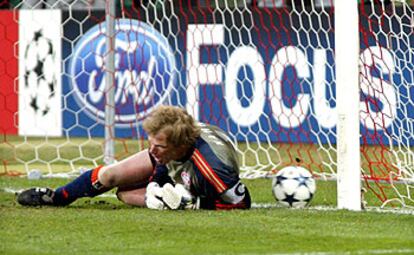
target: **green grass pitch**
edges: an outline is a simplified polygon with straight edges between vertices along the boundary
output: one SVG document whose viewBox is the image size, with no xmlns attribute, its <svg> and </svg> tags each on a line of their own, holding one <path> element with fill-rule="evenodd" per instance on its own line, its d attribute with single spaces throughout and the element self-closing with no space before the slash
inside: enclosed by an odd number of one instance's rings
<svg viewBox="0 0 414 255">
<path fill-rule="evenodd" d="M 30 180 L 20 177 L 0 177 L 0 254 L 167 254 L 355 254 L 414 254 L 414 215 L 372 212 L 354 212 L 342 210 L 318 210 L 312 205 L 307 209 L 291 209 L 275 207 L 255 208 L 250 210 L 218 211 L 157 211 L 127 206 L 121 203 L 113 196 L 80 199 L 70 206 L 62 208 L 45 207 L 33 208 L 26 208 L 16 204 L 14 194 L 8 190 L 13 188 L 17 190 L 34 186 L 48 186 L 54 188 L 67 182 L 67 179 L 52 179 Z M 250 188 L 256 207 L 275 204 L 270 191 L 270 180 L 266 179 L 244 180 Z M 318 182 L 318 189 L 312 204 L 328 205 L 334 202 L 334 183 L 326 182 Z"/>
<path fill-rule="evenodd" d="M 38 180 L 29 180 L 25 177 L 11 177 L 4 174 L 21 173 L 26 171 L 21 161 L 30 162 L 29 167 L 48 171 L 43 162 L 53 161 L 53 171 L 68 171 L 71 159 L 81 158 L 80 154 L 100 162 L 102 154 L 102 141 L 96 139 L 87 143 L 82 139 L 56 139 L 28 138 L 24 141 L 18 137 L 5 136 L 4 142 L 0 144 L 0 161 L 4 163 L 0 170 L 0 198 L 0 254 L 57 254 L 61 255 L 94 254 L 240 254 L 248 255 L 259 254 L 275 255 L 286 254 L 306 254 L 321 255 L 344 254 L 414 254 L 414 214 L 383 213 L 372 211 L 355 212 L 343 210 L 334 210 L 336 203 L 336 183 L 328 181 L 317 181 L 317 190 L 309 208 L 305 209 L 290 209 L 277 207 L 271 192 L 271 179 L 243 180 L 249 188 L 254 205 L 252 210 L 216 211 L 155 211 L 143 208 L 137 208 L 124 205 L 115 198 L 113 191 L 107 196 L 80 199 L 68 207 L 60 208 L 47 207 L 26 208 L 16 204 L 14 191 L 37 186 L 55 188 L 66 183 L 69 179 L 53 178 L 46 178 Z M 116 150 L 120 159 L 138 150 L 136 141 L 117 142 Z M 377 205 L 377 198 L 368 194 L 365 198 L 369 205 Z M 80 159 L 72 163 L 92 167 L 91 162 Z M 58 152 L 60 160 L 55 160 Z"/>
</svg>

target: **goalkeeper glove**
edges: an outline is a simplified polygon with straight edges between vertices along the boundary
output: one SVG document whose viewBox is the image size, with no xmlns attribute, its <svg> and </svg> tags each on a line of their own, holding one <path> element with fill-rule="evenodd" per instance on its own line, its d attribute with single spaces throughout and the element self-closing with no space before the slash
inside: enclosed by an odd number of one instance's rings
<svg viewBox="0 0 414 255">
<path fill-rule="evenodd" d="M 162 199 L 169 209 L 173 210 L 184 209 L 199 209 L 199 199 L 195 197 L 187 190 L 186 190 L 184 186 L 180 184 L 176 184 L 174 187 L 171 183 L 167 183 L 163 186 L 162 191 Z"/>
<path fill-rule="evenodd" d="M 153 209 L 160 210 L 166 209 L 165 205 L 162 199 L 163 191 L 163 190 L 159 185 L 158 183 L 154 182 L 150 182 L 147 187 L 146 190 L 145 201 L 146 205 L 149 209 Z"/>
</svg>

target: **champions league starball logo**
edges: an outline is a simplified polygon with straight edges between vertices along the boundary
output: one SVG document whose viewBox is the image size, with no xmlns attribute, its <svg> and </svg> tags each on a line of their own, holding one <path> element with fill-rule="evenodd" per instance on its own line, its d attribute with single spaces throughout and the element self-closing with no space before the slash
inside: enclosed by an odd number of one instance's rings
<svg viewBox="0 0 414 255">
<path fill-rule="evenodd" d="M 115 25 L 116 38 L 115 43 L 115 84 L 114 88 L 115 94 L 115 121 L 117 127 L 130 127 L 143 119 L 153 108 L 167 100 L 174 83 L 176 68 L 174 56 L 167 39 L 155 29 L 141 21 L 128 19 L 117 19 Z M 106 90 L 105 73 L 106 65 L 104 59 L 107 52 L 105 30 L 105 24 L 103 23 L 95 26 L 87 32 L 75 46 L 74 53 L 69 66 L 69 70 L 74 96 L 80 108 L 84 107 L 85 111 L 91 118 L 103 123 L 105 118 Z"/>
<path fill-rule="evenodd" d="M 32 38 L 25 47 L 24 58 L 24 83 L 30 95 L 29 101 L 28 102 L 31 109 L 35 112 L 36 116 L 45 116 L 50 112 L 51 108 L 50 103 L 53 97 L 55 99 L 56 82 L 57 84 L 56 74 L 53 68 L 56 64 L 56 53 L 52 41 L 44 35 L 44 31 L 40 30 L 33 32 Z"/>
</svg>

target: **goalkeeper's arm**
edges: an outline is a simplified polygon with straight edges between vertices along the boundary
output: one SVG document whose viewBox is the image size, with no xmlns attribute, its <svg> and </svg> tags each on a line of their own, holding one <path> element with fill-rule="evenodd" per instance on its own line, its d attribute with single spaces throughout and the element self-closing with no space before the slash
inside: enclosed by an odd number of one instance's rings
<svg viewBox="0 0 414 255">
<path fill-rule="evenodd" d="M 240 209 L 249 209 L 251 206 L 251 201 L 249 192 L 247 188 L 243 183 L 239 181 L 229 189 L 224 192 L 220 195 L 220 200 L 215 202 L 215 209 L 219 210 Z"/>
<path fill-rule="evenodd" d="M 200 208 L 214 210 L 220 210 L 243 209 L 249 209 L 251 206 L 251 200 L 249 192 L 246 186 L 239 181 L 230 188 L 224 191 L 223 193 L 219 194 L 219 199 L 213 199 L 210 197 L 203 197 L 200 201 Z"/>
</svg>

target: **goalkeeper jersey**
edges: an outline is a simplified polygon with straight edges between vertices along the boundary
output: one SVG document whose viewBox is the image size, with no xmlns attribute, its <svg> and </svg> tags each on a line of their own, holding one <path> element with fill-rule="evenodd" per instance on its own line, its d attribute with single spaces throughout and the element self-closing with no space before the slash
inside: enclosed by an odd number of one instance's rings
<svg viewBox="0 0 414 255">
<path fill-rule="evenodd" d="M 180 160 L 172 161 L 165 165 L 159 164 L 155 164 L 155 171 L 152 180 L 158 183 L 162 186 L 168 182 L 173 184 L 180 183 L 194 195 L 200 198 L 200 207 L 206 209 L 221 209 L 244 208 L 250 208 L 250 197 L 246 187 L 240 182 L 239 173 L 238 158 L 232 142 L 222 130 L 215 126 L 200 124 L 201 128 L 201 133 L 189 154 Z"/>
</svg>

